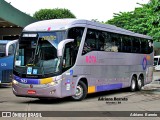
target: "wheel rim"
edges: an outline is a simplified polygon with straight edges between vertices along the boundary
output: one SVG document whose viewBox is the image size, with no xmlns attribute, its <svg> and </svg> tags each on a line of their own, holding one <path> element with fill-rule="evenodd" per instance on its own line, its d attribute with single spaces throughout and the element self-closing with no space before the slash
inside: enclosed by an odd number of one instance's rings
<svg viewBox="0 0 160 120">
<path fill-rule="evenodd" d="M 138 81 L 138 87 L 141 88 L 142 84 L 142 82 L 140 78 Z"/>
<path fill-rule="evenodd" d="M 76 88 L 76 94 L 73 96 L 71 96 L 75 99 L 78 99 L 82 97 L 83 93 L 83 89 L 82 86 L 78 85 Z"/>
<path fill-rule="evenodd" d="M 131 84 L 132 90 L 135 90 L 136 85 L 135 80 L 132 80 L 132 86 Z"/>
</svg>

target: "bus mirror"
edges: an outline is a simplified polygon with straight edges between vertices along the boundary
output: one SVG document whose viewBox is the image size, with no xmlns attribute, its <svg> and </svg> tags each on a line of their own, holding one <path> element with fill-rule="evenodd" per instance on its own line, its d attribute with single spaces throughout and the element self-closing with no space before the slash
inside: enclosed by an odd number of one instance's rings
<svg viewBox="0 0 160 120">
<path fill-rule="evenodd" d="M 73 39 L 64 39 L 66 40 L 62 40 L 58 45 L 57 52 L 57 56 L 60 57 L 63 55 L 63 51 L 66 44 L 70 42 L 73 42 L 75 40 Z"/>
<path fill-rule="evenodd" d="M 14 44 L 18 42 L 18 38 L 17 40 L 14 40 L 7 43 L 6 48 L 6 56 L 10 55 L 9 54 L 9 49 L 10 45 Z"/>
</svg>

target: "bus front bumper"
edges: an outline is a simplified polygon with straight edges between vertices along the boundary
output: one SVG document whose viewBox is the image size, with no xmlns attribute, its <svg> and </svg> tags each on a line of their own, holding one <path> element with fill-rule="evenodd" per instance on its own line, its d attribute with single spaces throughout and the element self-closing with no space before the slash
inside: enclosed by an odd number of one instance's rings
<svg viewBox="0 0 160 120">
<path fill-rule="evenodd" d="M 12 84 L 12 88 L 13 92 L 16 96 L 22 97 L 26 97 L 39 98 L 61 98 L 61 89 L 60 84 L 56 85 L 57 86 L 43 85 L 38 85 L 22 84 Z"/>
</svg>

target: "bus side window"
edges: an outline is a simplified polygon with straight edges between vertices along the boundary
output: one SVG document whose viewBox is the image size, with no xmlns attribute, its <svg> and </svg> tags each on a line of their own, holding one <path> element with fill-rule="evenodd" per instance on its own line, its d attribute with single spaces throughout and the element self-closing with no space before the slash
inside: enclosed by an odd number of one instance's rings
<svg viewBox="0 0 160 120">
<path fill-rule="evenodd" d="M 149 43 L 147 39 L 141 39 L 141 53 L 146 54 L 150 53 L 149 48 Z M 152 51 L 153 51 L 153 50 L 152 49 Z"/>
<path fill-rule="evenodd" d="M 111 37 L 112 47 L 111 51 L 114 52 L 120 52 L 121 50 L 121 40 L 120 35 L 116 34 L 113 34 L 112 32 Z"/>
<path fill-rule="evenodd" d="M 5 57 L 5 53 L 1 53 L 0 51 L 0 57 Z"/>
<path fill-rule="evenodd" d="M 98 50 L 100 51 L 104 51 L 105 38 L 105 34 L 102 33 L 104 32 L 98 32 L 99 36 L 98 34 Z"/>
<path fill-rule="evenodd" d="M 9 46 L 8 55 L 13 55 L 14 54 L 14 50 L 15 48 L 14 44 L 13 44 Z"/>
<path fill-rule="evenodd" d="M 0 44 L 0 57 L 5 57 L 6 53 L 5 55 L 5 44 Z"/>
<path fill-rule="evenodd" d="M 97 45 L 96 34 L 94 30 L 88 30 L 87 32 L 85 41 L 82 54 L 83 55 L 91 51 L 97 50 L 97 46 L 96 48 Z"/>
<path fill-rule="evenodd" d="M 131 50 L 132 47 L 131 42 L 131 41 L 130 37 L 126 36 L 122 36 L 122 52 L 131 53 L 132 48 Z"/>
<path fill-rule="evenodd" d="M 132 41 L 132 53 L 140 53 L 140 42 L 138 38 L 134 38 Z"/>
<path fill-rule="evenodd" d="M 76 57 L 73 48 L 74 50 L 73 43 L 67 43 L 65 46 L 64 54 L 63 59 L 63 71 L 65 71 L 72 67 L 74 64 L 76 59 L 74 58 Z"/>
<path fill-rule="evenodd" d="M 69 29 L 67 37 L 69 39 L 74 39 L 73 46 L 74 46 L 74 50 L 73 48 L 75 55 L 75 61 L 77 57 L 77 56 L 81 41 L 83 35 L 84 29 L 83 27 L 77 27 Z"/>
<path fill-rule="evenodd" d="M 148 40 L 148 53 L 152 53 L 153 51 L 153 41 L 152 40 Z"/>
<path fill-rule="evenodd" d="M 104 51 L 109 52 L 111 51 L 112 43 L 111 45 L 111 40 L 110 36 L 108 32 L 104 32 L 104 37 L 105 35 L 104 39 L 105 37 L 104 44 Z"/>
</svg>

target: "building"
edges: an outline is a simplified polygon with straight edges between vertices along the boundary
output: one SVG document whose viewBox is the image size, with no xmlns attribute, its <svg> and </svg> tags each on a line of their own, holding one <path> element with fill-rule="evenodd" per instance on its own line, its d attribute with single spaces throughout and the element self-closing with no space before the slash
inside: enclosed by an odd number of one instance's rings
<svg viewBox="0 0 160 120">
<path fill-rule="evenodd" d="M 0 40 L 6 40 L 4 39 L 11 40 L 19 38 L 19 36 L 22 30 L 25 26 L 29 24 L 37 21 L 37 20 L 30 16 L 25 13 L 22 12 L 15 8 L 11 5 L 5 1 L 4 0 L 0 0 Z"/>
</svg>

